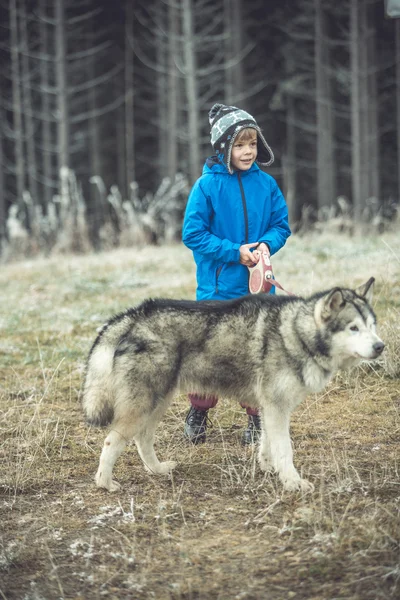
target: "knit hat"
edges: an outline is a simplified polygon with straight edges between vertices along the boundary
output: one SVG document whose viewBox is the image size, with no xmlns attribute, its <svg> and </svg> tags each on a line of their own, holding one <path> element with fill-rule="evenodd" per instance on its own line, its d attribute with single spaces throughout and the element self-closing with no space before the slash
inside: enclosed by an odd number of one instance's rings
<svg viewBox="0 0 400 600">
<path fill-rule="evenodd" d="M 234 142 L 239 132 L 246 128 L 252 128 L 256 130 L 257 134 L 257 157 L 256 162 L 262 166 L 268 166 L 272 164 L 274 160 L 274 156 L 261 131 L 255 120 L 250 114 L 245 111 L 233 106 L 228 106 L 221 104 L 214 104 L 209 112 L 209 120 L 211 127 L 211 143 L 214 149 L 218 154 L 222 154 L 229 173 L 234 173 L 231 164 L 231 154 Z"/>
</svg>

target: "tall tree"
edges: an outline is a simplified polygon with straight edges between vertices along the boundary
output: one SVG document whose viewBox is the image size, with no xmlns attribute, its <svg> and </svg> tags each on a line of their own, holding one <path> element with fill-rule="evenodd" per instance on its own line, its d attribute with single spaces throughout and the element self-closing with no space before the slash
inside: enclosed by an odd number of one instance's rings
<svg viewBox="0 0 400 600">
<path fill-rule="evenodd" d="M 174 148 L 171 144 L 177 133 L 173 129 L 173 123 L 169 121 L 169 111 L 171 102 L 170 95 L 176 93 L 175 89 L 170 91 L 171 69 L 171 63 L 176 59 L 174 55 L 170 56 L 170 52 L 172 44 L 170 28 L 170 15 L 173 5 L 161 3 L 158 7 L 155 16 L 155 25 L 156 23 L 155 35 L 157 40 L 156 47 L 156 59 L 158 67 L 155 73 L 157 85 L 157 96 L 156 101 L 157 105 L 158 133 L 158 165 L 159 178 L 162 179 L 169 175 L 169 167 L 170 161 L 169 148 L 172 152 Z"/>
<path fill-rule="evenodd" d="M 0 254 L 1 250 L 2 242 L 4 241 L 6 232 L 6 209 L 5 188 L 4 165 L 5 159 L 3 149 L 3 110 L 0 106 Z"/>
<path fill-rule="evenodd" d="M 32 71 L 30 60 L 30 52 L 28 32 L 28 25 L 27 6 L 25 1 L 21 1 L 20 8 L 20 22 L 19 35 L 21 52 L 22 92 L 22 104 L 24 111 L 25 125 L 26 137 L 25 135 L 26 147 L 27 179 L 28 187 L 33 203 L 37 203 L 39 198 L 38 189 L 38 183 L 36 153 L 35 144 L 35 127 L 33 115 L 34 111 L 33 108 L 32 85 L 31 75 Z"/>
<path fill-rule="evenodd" d="M 238 102 L 238 99 L 243 92 L 243 62 L 242 58 L 243 46 L 243 36 L 242 13 L 241 0 L 224 0 L 224 32 L 223 34 L 225 46 L 224 69 L 225 76 L 224 81 L 225 85 L 224 90 L 225 103 L 230 105 Z"/>
<path fill-rule="evenodd" d="M 369 144 L 368 139 L 369 135 L 368 110 L 369 105 L 368 90 L 368 30 L 367 3 L 360 0 L 358 0 L 357 13 L 358 11 L 357 21 L 355 25 L 358 29 L 358 41 L 359 45 L 358 54 L 358 58 L 359 62 L 357 75 L 359 88 L 359 104 L 358 109 L 359 113 L 360 141 L 360 168 L 361 210 L 361 215 L 365 208 L 367 199 L 370 195 L 369 182 L 369 173 L 368 156 Z"/>
<path fill-rule="evenodd" d="M 68 105 L 68 90 L 67 67 L 67 50 L 66 27 L 65 4 L 65 0 L 56 0 L 55 10 L 57 50 L 56 59 L 57 98 L 58 120 L 58 167 L 60 172 L 62 167 L 70 167 L 69 144 L 69 131 L 70 127 Z"/>
<path fill-rule="evenodd" d="M 293 95 L 287 93 L 286 100 L 286 148 L 282 158 L 283 166 L 283 174 L 285 198 L 288 206 L 289 220 L 290 225 L 295 229 L 300 217 L 300 208 L 296 193 L 296 129 L 295 124 L 296 120 L 295 105 L 295 99 Z"/>
<path fill-rule="evenodd" d="M 178 169 L 178 101 L 179 97 L 178 90 L 179 83 L 177 67 L 176 64 L 178 60 L 179 44 L 179 34 L 178 11 L 174 1 L 168 4 L 168 88 L 167 103 L 168 143 L 167 148 L 168 166 L 167 171 L 168 177 L 172 180 L 177 173 Z"/>
<path fill-rule="evenodd" d="M 188 114 L 187 117 L 188 127 L 189 178 L 192 184 L 200 175 L 200 160 L 199 137 L 200 128 L 199 119 L 197 70 L 196 63 L 196 57 L 194 43 L 195 35 L 193 21 L 193 11 L 192 0 L 183 0 L 183 47 L 185 78 Z"/>
<path fill-rule="evenodd" d="M 12 106 L 13 124 L 14 150 L 16 174 L 16 191 L 18 204 L 23 207 L 23 194 L 25 187 L 25 164 L 23 148 L 23 133 L 22 110 L 21 87 L 20 60 L 19 52 L 18 35 L 17 4 L 16 0 L 10 0 L 9 6 L 10 18 L 10 33 L 12 90 Z"/>
<path fill-rule="evenodd" d="M 317 146 L 316 155 L 317 165 L 317 202 L 319 208 L 332 206 L 336 199 L 336 167 L 334 157 L 334 127 L 331 84 L 329 46 L 329 42 L 327 34 L 327 20 L 323 5 L 323 0 L 315 0 L 315 47 L 316 105 L 316 124 Z"/>
<path fill-rule="evenodd" d="M 350 43 L 351 65 L 351 134 L 352 156 L 352 181 L 353 211 L 356 222 L 360 222 L 362 213 L 363 203 L 362 164 L 362 127 L 361 123 L 362 115 L 360 110 L 362 89 L 360 81 L 361 57 L 362 51 L 359 27 L 360 9 L 359 4 L 360 0 L 350 0 Z"/>
<path fill-rule="evenodd" d="M 366 81 L 367 112 L 365 122 L 366 123 L 367 153 L 365 160 L 368 182 L 368 196 L 372 196 L 378 200 L 380 199 L 379 147 L 380 141 L 378 115 L 378 109 L 379 105 L 377 80 L 378 66 L 376 43 L 376 30 L 371 9 L 375 8 L 373 3 L 369 2 L 365 8 L 366 64 L 366 71 L 365 75 Z"/>
<path fill-rule="evenodd" d="M 396 114 L 397 136 L 397 198 L 400 198 L 400 19 L 397 18 L 395 26 L 395 49 L 396 71 Z"/>
<path fill-rule="evenodd" d="M 100 129 L 98 113 L 98 103 L 97 99 L 98 87 L 94 84 L 89 87 L 88 93 L 89 99 L 88 103 L 89 107 L 88 124 L 89 131 L 90 167 L 90 172 L 92 176 L 100 177 L 102 172 L 101 150 L 100 137 Z M 90 49 L 95 46 L 95 31 L 93 23 L 88 37 L 88 64 L 87 68 L 89 81 L 94 82 L 97 76 L 98 64 L 95 53 L 89 53 Z"/>
<path fill-rule="evenodd" d="M 366 167 L 368 178 L 368 196 L 371 196 L 378 200 L 380 199 L 379 147 L 380 143 L 378 116 L 378 106 L 379 108 L 377 79 L 378 67 L 376 41 L 376 26 L 371 13 L 374 8 L 374 4 L 370 2 L 367 6 L 365 11 L 366 59 L 366 71 L 365 75 L 366 81 L 367 112 L 366 119 L 367 155 L 365 158 Z"/>
<path fill-rule="evenodd" d="M 126 169 L 126 179 L 127 193 L 129 193 L 130 185 L 136 180 L 134 146 L 135 139 L 134 126 L 134 110 L 133 55 L 134 57 L 133 48 L 134 41 L 133 30 L 133 12 L 134 4 L 133 0 L 127 0 L 126 5 L 125 38 L 125 147 Z"/>
<path fill-rule="evenodd" d="M 51 116 L 50 85 L 50 69 L 51 55 L 50 46 L 48 7 L 47 0 L 40 0 L 39 7 L 39 27 L 40 49 L 41 53 L 40 60 L 40 82 L 41 92 L 40 96 L 42 117 L 41 130 L 41 140 L 43 183 L 43 197 L 42 204 L 46 211 L 52 199 L 52 194 L 54 190 L 54 180 L 52 168 L 52 157 L 53 153 L 52 146 Z"/>
<path fill-rule="evenodd" d="M 353 209 L 356 222 L 361 220 L 366 207 L 368 199 L 372 197 L 379 198 L 379 141 L 377 84 L 376 80 L 377 68 L 374 27 L 370 26 L 371 17 L 370 12 L 370 4 L 359 0 L 351 0 L 350 7 L 350 43 L 352 83 L 351 88 L 352 158 Z"/>
</svg>

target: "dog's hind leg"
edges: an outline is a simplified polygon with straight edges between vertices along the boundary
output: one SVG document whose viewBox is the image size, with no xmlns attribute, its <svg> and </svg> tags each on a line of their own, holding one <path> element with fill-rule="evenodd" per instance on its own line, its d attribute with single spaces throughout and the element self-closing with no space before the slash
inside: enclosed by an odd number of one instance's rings
<svg viewBox="0 0 400 600">
<path fill-rule="evenodd" d="M 168 474 L 175 468 L 177 463 L 174 461 L 170 461 L 160 462 L 155 452 L 154 448 L 155 432 L 156 428 L 166 411 L 169 405 L 168 399 L 158 406 L 151 414 L 147 416 L 145 422 L 143 419 L 140 431 L 134 437 L 138 452 L 147 470 L 154 474 Z"/>
<path fill-rule="evenodd" d="M 97 486 L 106 489 L 111 492 L 119 490 L 121 485 L 112 479 L 112 472 L 116 461 L 123 451 L 126 445 L 132 438 L 136 429 L 136 423 L 125 423 L 121 420 L 112 422 L 112 428 L 106 438 L 100 458 L 98 470 L 95 479 Z"/>
<path fill-rule="evenodd" d="M 272 401 L 262 407 L 263 430 L 260 443 L 259 454 L 259 460 L 261 469 L 265 471 L 270 471 L 272 467 L 277 473 L 285 489 L 292 491 L 298 489 L 305 491 L 311 491 L 313 488 L 312 484 L 306 480 L 301 478 L 293 463 L 293 454 L 289 430 L 291 411 L 285 406 L 279 406 Z"/>
</svg>

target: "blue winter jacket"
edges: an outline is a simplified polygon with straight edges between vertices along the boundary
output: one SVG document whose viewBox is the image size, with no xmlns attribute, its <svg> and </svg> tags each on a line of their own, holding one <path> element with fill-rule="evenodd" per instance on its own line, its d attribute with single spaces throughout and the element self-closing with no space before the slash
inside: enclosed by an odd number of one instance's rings
<svg viewBox="0 0 400 600">
<path fill-rule="evenodd" d="M 263 171 L 254 163 L 249 171 L 237 171 L 231 175 L 217 157 L 212 157 L 205 162 L 202 175 L 195 183 L 189 196 L 184 219 L 182 238 L 185 245 L 192 250 L 197 267 L 197 300 L 220 300 L 233 298 L 248 294 L 248 268 L 239 263 L 240 256 L 239 247 L 245 243 L 264 242 L 269 246 L 272 255 L 282 248 L 291 233 L 288 222 L 288 212 L 284 198 L 275 180 Z"/>
</svg>

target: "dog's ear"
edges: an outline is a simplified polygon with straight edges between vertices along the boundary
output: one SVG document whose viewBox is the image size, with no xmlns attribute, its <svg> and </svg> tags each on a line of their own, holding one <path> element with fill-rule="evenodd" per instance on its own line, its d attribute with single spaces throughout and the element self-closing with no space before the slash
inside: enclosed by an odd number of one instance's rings
<svg viewBox="0 0 400 600">
<path fill-rule="evenodd" d="M 316 317 L 317 322 L 323 323 L 328 321 L 335 316 L 345 307 L 346 301 L 340 288 L 333 288 L 330 292 L 319 301 L 316 308 L 317 308 Z"/>
<path fill-rule="evenodd" d="M 375 277 L 371 277 L 366 283 L 360 286 L 354 290 L 357 295 L 366 299 L 367 302 L 370 303 L 372 302 L 373 290 L 373 285 L 375 281 Z"/>
</svg>

